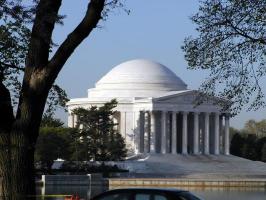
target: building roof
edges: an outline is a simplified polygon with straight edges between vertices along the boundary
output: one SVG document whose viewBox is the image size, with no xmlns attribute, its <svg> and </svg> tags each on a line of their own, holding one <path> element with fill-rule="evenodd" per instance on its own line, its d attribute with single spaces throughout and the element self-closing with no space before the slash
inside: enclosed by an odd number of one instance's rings
<svg viewBox="0 0 266 200">
<path fill-rule="evenodd" d="M 165 66 L 159 63 L 153 61 L 142 59 L 138 59 L 125 62 L 116 66 L 98 81 L 95 88 L 89 90 L 89 99 L 98 98 L 111 97 L 115 98 L 126 97 L 130 98 L 141 97 L 156 97 L 162 95 L 167 92 L 174 91 L 186 90 L 187 86 L 177 75 Z"/>
</svg>

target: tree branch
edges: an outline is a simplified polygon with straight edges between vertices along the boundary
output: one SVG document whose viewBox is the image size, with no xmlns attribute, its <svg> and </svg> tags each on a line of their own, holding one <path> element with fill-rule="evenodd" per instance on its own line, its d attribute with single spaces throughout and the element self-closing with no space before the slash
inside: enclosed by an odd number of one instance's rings
<svg viewBox="0 0 266 200">
<path fill-rule="evenodd" d="M 235 29 L 236 33 L 245 38 L 249 39 L 253 42 L 258 42 L 264 45 L 266 45 L 266 40 L 263 38 L 254 38 L 246 33 L 242 30 L 240 29 L 231 22 L 230 20 L 226 19 L 228 23 L 233 29 L 234 31 Z"/>
<path fill-rule="evenodd" d="M 51 45 L 51 39 L 53 30 L 58 16 L 58 12 L 61 5 L 61 0 L 40 0 L 37 7 L 36 11 L 36 15 L 32 31 L 28 54 L 26 60 L 26 71 L 28 67 L 29 68 L 42 68 L 46 66 L 48 62 L 50 45 Z"/>
<path fill-rule="evenodd" d="M 44 83 L 45 75 L 42 70 L 47 66 L 49 57 L 49 53 L 51 42 L 52 34 L 56 21 L 58 18 L 58 12 L 61 5 L 61 0 L 40 0 L 36 9 L 36 14 L 30 38 L 29 50 L 26 59 L 26 64 L 24 77 L 22 87 L 20 94 L 19 103 L 17 111 L 16 119 L 21 119 L 21 113 L 29 113 L 23 117 L 28 119 L 23 121 L 30 121 L 33 119 L 38 121 L 42 118 L 35 113 L 40 112 L 42 114 L 45 103 L 46 98 L 48 94 L 50 88 Z M 29 128 L 33 129 L 38 128 L 38 126 Z M 38 119 L 33 116 L 37 115 Z"/>
<path fill-rule="evenodd" d="M 56 78 L 61 69 L 67 60 L 77 47 L 92 31 L 96 26 L 101 18 L 101 14 L 104 8 L 105 2 L 105 0 L 91 0 L 89 4 L 85 15 L 83 19 L 78 26 L 74 29 L 72 33 L 70 33 L 63 43 L 60 46 L 55 54 L 50 61 L 48 65 L 48 73 L 51 78 L 52 76 L 52 82 Z"/>
<path fill-rule="evenodd" d="M 0 68 L 2 66 L 6 66 L 4 67 L 15 69 L 21 71 L 25 71 L 25 68 L 19 67 L 18 67 L 15 65 L 6 63 L 0 62 Z"/>
</svg>

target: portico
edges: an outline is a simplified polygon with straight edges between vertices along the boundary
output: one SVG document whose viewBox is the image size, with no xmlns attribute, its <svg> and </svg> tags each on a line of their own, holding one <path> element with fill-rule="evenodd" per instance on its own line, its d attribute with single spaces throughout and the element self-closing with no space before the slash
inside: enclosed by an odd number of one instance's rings
<svg viewBox="0 0 266 200">
<path fill-rule="evenodd" d="M 93 105 L 99 106 L 115 97 L 118 102 L 114 119 L 119 124 L 117 128 L 120 133 L 125 139 L 130 155 L 141 153 L 158 154 L 203 154 L 207 155 L 212 154 L 217 155 L 222 154 L 229 155 L 229 129 L 230 113 L 226 111 L 221 111 L 221 107 L 215 103 L 216 97 L 210 97 L 199 105 L 195 106 L 195 100 L 198 95 L 198 91 L 187 89 L 187 85 L 171 71 L 166 67 L 156 62 L 145 60 L 133 60 L 121 64 L 115 67 L 100 80 L 96 83 L 96 87 L 89 90 L 88 98 L 72 99 L 68 102 L 69 118 L 68 126 L 73 127 L 75 124 L 75 117 L 72 113 L 72 110 L 78 107 L 88 108 Z"/>
<path fill-rule="evenodd" d="M 138 118 L 133 134 L 141 136 L 135 142 L 135 153 L 159 153 L 164 154 L 168 153 L 175 154 L 179 153 L 184 154 L 213 154 L 217 155 L 222 154 L 229 155 L 229 115 L 224 113 L 195 112 L 181 111 L 143 111 L 135 111 L 135 116 L 146 116 Z M 215 122 L 219 119 L 221 123 L 215 123 L 213 128 L 210 130 L 210 117 L 214 118 Z M 200 118 L 204 123 L 204 127 L 199 124 Z M 211 133 L 215 137 L 208 137 Z M 191 117 L 187 118 L 189 114 Z M 187 127 L 192 125 L 192 127 Z"/>
</svg>

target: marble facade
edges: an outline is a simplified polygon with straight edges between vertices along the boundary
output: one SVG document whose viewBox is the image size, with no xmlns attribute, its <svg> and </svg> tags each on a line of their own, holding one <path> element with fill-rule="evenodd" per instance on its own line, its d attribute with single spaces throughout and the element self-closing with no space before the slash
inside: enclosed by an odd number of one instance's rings
<svg viewBox="0 0 266 200">
<path fill-rule="evenodd" d="M 211 100 L 217 97 L 211 97 L 205 102 L 195 107 L 195 99 L 199 93 L 195 90 L 189 90 L 186 85 L 182 80 L 166 67 L 158 63 L 147 60 L 133 60 L 121 64 L 115 67 L 100 80 L 96 84 L 95 88 L 89 89 L 89 93 L 88 98 L 71 99 L 68 103 L 68 109 L 69 113 L 68 124 L 69 127 L 74 127 L 77 118 L 71 113 L 73 109 L 79 107 L 88 108 L 93 105 L 100 106 L 111 99 L 116 98 L 119 105 L 115 108 L 116 112 L 114 119 L 119 125 L 118 130 L 125 139 L 130 154 L 148 153 L 155 154 L 213 154 L 217 155 L 222 154 L 229 155 L 229 130 L 230 112 L 222 112 L 220 107 Z"/>
</svg>

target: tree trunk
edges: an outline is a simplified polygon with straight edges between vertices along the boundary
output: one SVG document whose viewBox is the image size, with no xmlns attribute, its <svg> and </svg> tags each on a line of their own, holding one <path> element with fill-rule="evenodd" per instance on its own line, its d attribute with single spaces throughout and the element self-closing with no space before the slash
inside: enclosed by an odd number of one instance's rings
<svg viewBox="0 0 266 200">
<path fill-rule="evenodd" d="M 14 196 L 13 194 L 12 200 L 22 199 L 26 199 L 28 194 L 29 195 L 35 195 L 35 180 L 34 157 L 34 149 L 33 145 L 31 145 L 25 133 L 18 134 L 16 133 L 11 133 L 11 139 L 10 137 L 12 149 L 12 159 L 11 157 L 12 163 L 12 189 Z"/>
<path fill-rule="evenodd" d="M 7 145 L 10 139 L 10 143 L 9 148 L 6 148 L 0 151 L 0 167 L 2 178 L 2 199 L 7 200 L 14 200 L 27 199 L 27 195 L 35 195 L 35 190 L 34 155 L 34 148 L 30 146 L 27 138 L 22 134 L 11 133 L 9 138 L 3 136 L 5 135 L 1 133 L 0 139 L 1 145 Z"/>
<path fill-rule="evenodd" d="M 0 197 L 1 199 L 1 196 L 6 197 L 11 197 L 12 193 L 12 184 L 11 179 L 12 181 L 11 170 L 11 158 L 10 137 L 10 133 L 12 125 L 14 121 L 13 111 L 12 107 L 10 94 L 9 91 L 3 83 L 0 77 L 0 164 L 1 188 L 0 188 L 2 191 Z"/>
<path fill-rule="evenodd" d="M 10 161 L 11 156 L 10 153 L 9 136 L 7 133 L 1 132 L 0 135 L 0 142 L 1 146 L 0 155 L 0 163 L 1 181 L 1 191 L 2 197 L 4 200 L 8 198 L 5 197 L 10 197 L 12 194 L 11 172 L 11 159 Z"/>
<path fill-rule="evenodd" d="M 2 199 L 9 200 L 27 199 L 27 195 L 35 195 L 34 158 L 34 150 L 38 134 L 41 119 L 48 93 L 57 76 L 69 57 L 79 45 L 91 32 L 96 26 L 98 22 L 101 18 L 101 14 L 105 5 L 105 0 L 89 0 L 88 7 L 85 15 L 80 23 L 68 36 L 55 53 L 49 62 L 49 54 L 54 26 L 58 18 L 58 11 L 61 5 L 62 0 L 40 0 L 36 9 L 36 14 L 31 35 L 22 87 L 20 94 L 18 108 L 14 119 L 10 95 L 0 79 L 0 169 L 2 177 Z"/>
</svg>

